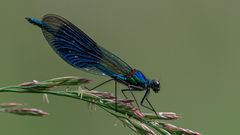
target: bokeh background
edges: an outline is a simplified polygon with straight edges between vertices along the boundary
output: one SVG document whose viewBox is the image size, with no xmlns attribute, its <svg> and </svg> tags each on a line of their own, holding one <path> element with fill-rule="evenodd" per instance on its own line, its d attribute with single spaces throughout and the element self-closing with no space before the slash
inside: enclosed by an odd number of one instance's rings
<svg viewBox="0 0 240 135">
<path fill-rule="evenodd" d="M 2 86 L 21 83 L 25 81 L 50 79 L 51 78 L 72 75 L 85 77 L 96 80 L 94 84 L 109 79 L 88 74 L 73 68 L 58 57 L 51 49 L 45 40 L 40 30 L 26 22 L 24 16 L 39 18 L 48 13 L 53 13 L 63 16 L 90 35 L 95 41 L 120 57 L 132 66 L 143 71 L 150 78 L 156 78 L 161 80 L 161 93 L 151 95 L 151 100 L 157 110 L 162 111 L 172 111 L 181 114 L 183 118 L 173 123 L 179 126 L 189 128 L 200 132 L 206 135 L 228 135 L 238 134 L 240 109 L 239 105 L 240 83 L 240 7 L 240 1 L 232 0 L 203 0 L 199 1 L 185 0 L 115 0 L 21 0 L 1 0 L 0 9 L 0 63 L 0 85 Z M 49 95 L 50 105 L 43 103 L 41 95 L 27 94 L 0 93 L 0 102 L 17 102 L 26 103 L 32 107 L 37 107 L 48 111 L 51 115 L 47 117 L 25 117 L 8 114 L 0 114 L 0 134 L 9 135 L 23 134 L 28 135 L 64 135 L 68 134 L 75 135 L 85 134 L 90 135 L 96 134 L 113 135 L 134 134 L 130 129 L 126 128 L 114 118 L 99 108 L 95 111 L 88 110 L 87 104 L 76 100 Z M 113 91 L 113 85 L 109 84 L 101 89 L 107 91 Z M 138 93 L 139 99 L 144 93 Z"/>
</svg>

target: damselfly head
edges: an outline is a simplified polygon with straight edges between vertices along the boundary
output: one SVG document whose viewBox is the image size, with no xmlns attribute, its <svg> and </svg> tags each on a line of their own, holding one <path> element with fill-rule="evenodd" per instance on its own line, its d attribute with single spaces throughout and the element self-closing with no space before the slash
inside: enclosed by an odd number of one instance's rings
<svg viewBox="0 0 240 135">
<path fill-rule="evenodd" d="M 160 81 L 158 80 L 151 80 L 150 85 L 150 86 L 155 93 L 158 93 L 160 90 Z"/>
</svg>

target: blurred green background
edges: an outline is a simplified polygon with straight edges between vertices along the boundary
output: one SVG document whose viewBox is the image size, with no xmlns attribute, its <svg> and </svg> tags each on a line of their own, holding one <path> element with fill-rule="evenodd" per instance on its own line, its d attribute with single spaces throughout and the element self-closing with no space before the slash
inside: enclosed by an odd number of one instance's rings
<svg viewBox="0 0 240 135">
<path fill-rule="evenodd" d="M 240 107 L 239 109 L 240 79 L 240 13 L 240 1 L 234 0 L 203 0 L 199 1 L 185 0 L 117 0 L 37 0 L 2 0 L 0 6 L 0 14 L 1 18 L 0 25 L 0 85 L 2 86 L 21 83 L 25 81 L 50 79 L 51 78 L 71 75 L 87 77 L 96 80 L 95 84 L 108 78 L 98 77 L 73 68 L 58 57 L 51 49 L 45 40 L 40 30 L 26 22 L 24 16 L 39 18 L 48 13 L 53 13 L 63 16 L 90 35 L 94 40 L 107 49 L 113 52 L 132 66 L 143 71 L 151 79 L 156 78 L 161 80 L 161 92 L 157 94 L 152 93 L 151 100 L 157 110 L 162 111 L 172 111 L 181 114 L 183 118 L 173 123 L 179 126 L 188 128 L 210 135 L 238 134 Z M 111 135 L 135 134 L 130 129 L 123 127 L 121 123 L 117 122 L 118 126 L 114 126 L 117 120 L 99 108 L 96 112 L 87 109 L 87 103 L 62 97 L 50 96 L 50 105 L 43 103 L 41 95 L 26 94 L 0 93 L 0 102 L 17 102 L 26 103 L 30 106 L 44 109 L 50 113 L 50 117 L 24 117 L 8 114 L 0 114 L 0 134 L 9 135 L 23 134 L 28 135 L 64 135 L 68 134 L 75 135 L 85 134 L 90 135 L 98 134 Z M 113 90 L 113 85 L 109 84 L 101 90 L 109 91 Z M 143 92 L 137 95 L 140 99 Z"/>
</svg>

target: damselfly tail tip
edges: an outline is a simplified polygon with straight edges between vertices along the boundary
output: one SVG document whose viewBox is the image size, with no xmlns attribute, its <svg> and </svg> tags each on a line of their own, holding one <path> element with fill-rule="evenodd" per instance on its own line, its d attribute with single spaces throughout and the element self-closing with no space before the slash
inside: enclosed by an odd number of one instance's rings
<svg viewBox="0 0 240 135">
<path fill-rule="evenodd" d="M 46 27 L 47 27 L 47 24 L 46 24 L 41 21 L 31 17 L 25 17 L 26 20 L 30 23 L 34 25 L 36 25 L 41 28 Z"/>
<path fill-rule="evenodd" d="M 25 19 L 29 21 L 31 18 L 29 17 L 25 17 Z"/>
<path fill-rule="evenodd" d="M 26 20 L 30 23 L 34 23 L 34 19 L 33 21 L 34 18 L 29 17 L 25 17 Z"/>
</svg>

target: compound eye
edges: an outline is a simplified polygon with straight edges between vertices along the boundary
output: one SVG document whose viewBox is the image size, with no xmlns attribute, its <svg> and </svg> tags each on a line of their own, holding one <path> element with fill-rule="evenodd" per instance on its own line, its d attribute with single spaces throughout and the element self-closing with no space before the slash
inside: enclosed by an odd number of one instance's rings
<svg viewBox="0 0 240 135">
<path fill-rule="evenodd" d="M 158 81 L 154 81 L 154 85 L 157 86 L 161 85 L 160 84 L 160 82 Z"/>
</svg>

